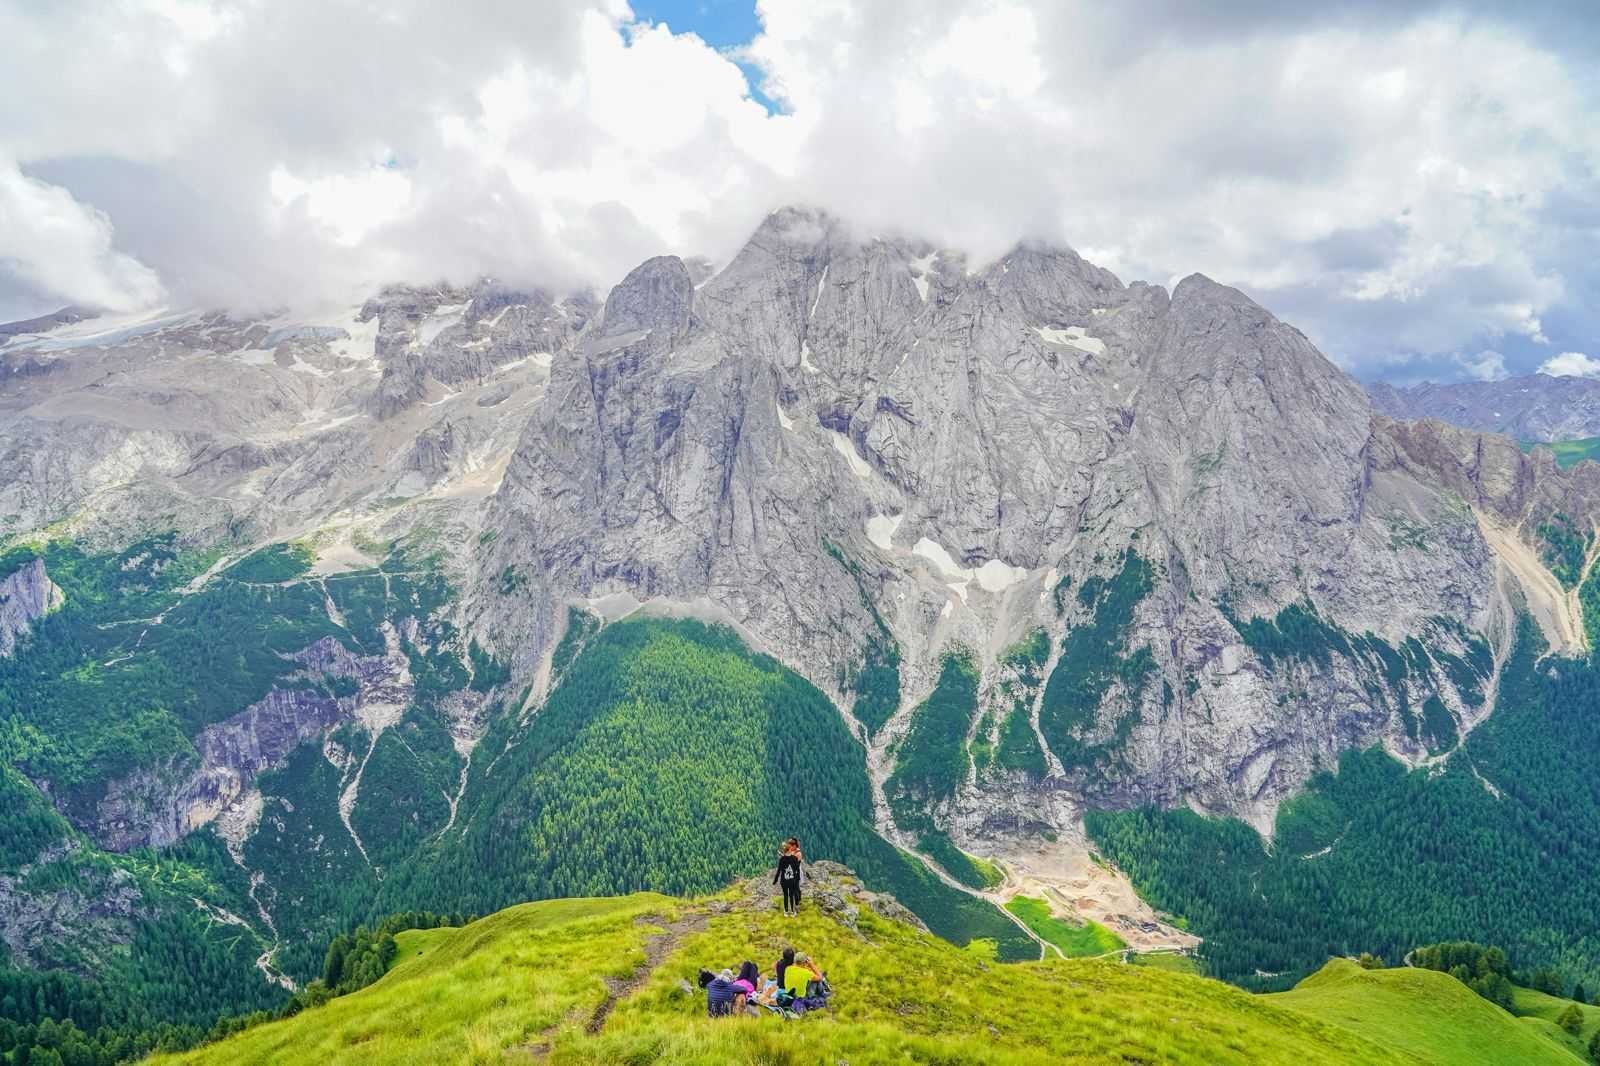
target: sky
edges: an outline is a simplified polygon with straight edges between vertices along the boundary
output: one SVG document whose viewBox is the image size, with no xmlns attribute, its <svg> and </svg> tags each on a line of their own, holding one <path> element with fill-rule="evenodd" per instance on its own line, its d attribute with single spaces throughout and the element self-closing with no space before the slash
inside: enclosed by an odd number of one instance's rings
<svg viewBox="0 0 1600 1066">
<path fill-rule="evenodd" d="M 515 285 L 606 289 L 648 256 L 669 253 L 727 261 L 769 211 L 789 203 L 824 207 L 867 233 L 902 232 L 991 261 L 1022 240 L 1064 243 L 1126 280 L 1168 284 L 1196 270 L 1239 288 L 1300 329 L 1357 377 L 1395 381 L 1489 379 L 1538 370 L 1600 376 L 1600 26 L 1592 0 L 1270 2 L 942 0 L 588 0 L 478 0 L 451 6 L 415 0 L 0 0 L 0 284 L 0 322 L 74 304 L 129 311 L 160 307 L 307 308 L 356 302 L 382 284 L 494 277 Z"/>
</svg>

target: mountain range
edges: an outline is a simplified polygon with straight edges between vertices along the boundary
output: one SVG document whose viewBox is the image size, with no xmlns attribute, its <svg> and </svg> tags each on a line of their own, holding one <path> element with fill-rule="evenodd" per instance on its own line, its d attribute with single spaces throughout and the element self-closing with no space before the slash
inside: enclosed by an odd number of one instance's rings
<svg viewBox="0 0 1600 1066">
<path fill-rule="evenodd" d="M 250 317 L 211 311 L 44 319 L 0 330 L 0 750 L 0 934 L 11 988 L 49 970 L 73 981 L 67 1017 L 202 1027 L 217 1009 L 250 1010 L 315 977 L 330 937 L 353 924 L 411 908 L 477 914 L 535 897 L 710 889 L 761 867 L 770 841 L 798 831 L 955 942 L 994 941 L 1000 958 L 1039 957 L 1046 945 L 999 906 L 1025 891 L 1140 948 L 1195 949 L 1212 972 L 1242 980 L 1305 974 L 1335 947 L 1402 954 L 1418 941 L 1496 935 L 1519 961 L 1600 978 L 1584 869 L 1600 836 L 1589 657 L 1600 595 L 1592 581 L 1600 472 L 1471 428 L 1395 418 L 1398 404 L 1469 403 L 1361 386 L 1243 293 L 1194 274 L 1172 288 L 1125 283 L 1065 248 L 1025 244 L 986 266 L 911 237 L 863 237 L 825 213 L 775 211 L 726 265 L 654 257 L 600 296 L 521 291 L 494 282 L 385 289 L 360 307 Z M 1546 396 L 1500 426 L 1569 429 Z M 1284 889 L 1264 910 L 1222 867 Z M 1548 896 L 1505 903 L 1533 875 L 1563 880 Z M 1437 809 L 1442 824 L 1399 824 L 1383 811 Z M 110 999 L 94 978 L 109 971 L 137 995 Z M 1453 885 L 1495 886 L 1469 913 Z M 1440 856 L 1426 837 L 1459 831 L 1467 844 Z M 1345 907 L 1306 888 L 1328 875 Z"/>
<path fill-rule="evenodd" d="M 1590 378 L 1537 373 L 1494 381 L 1469 381 L 1441 384 L 1429 382 L 1399 387 L 1377 381 L 1366 386 L 1376 408 L 1391 417 L 1404 420 L 1432 418 L 1483 432 L 1505 434 L 1524 442 L 1553 442 L 1600 437 L 1600 381 Z"/>
</svg>

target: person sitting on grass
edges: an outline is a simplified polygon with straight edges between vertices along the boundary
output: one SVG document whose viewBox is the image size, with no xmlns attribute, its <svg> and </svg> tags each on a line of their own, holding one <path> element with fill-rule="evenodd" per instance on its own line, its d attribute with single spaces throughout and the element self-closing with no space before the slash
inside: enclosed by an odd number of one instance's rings
<svg viewBox="0 0 1600 1066">
<path fill-rule="evenodd" d="M 767 978 L 751 1001 L 758 1006 L 775 1012 L 781 1010 L 780 995 L 782 991 L 778 982 L 771 978 Z"/>
<path fill-rule="evenodd" d="M 803 998 L 806 994 L 810 982 L 821 979 L 822 974 L 808 954 L 799 953 L 794 956 L 793 962 L 784 970 L 783 987 L 795 998 Z"/>
<path fill-rule="evenodd" d="M 785 987 L 785 979 L 787 968 L 795 961 L 795 949 L 787 946 L 783 951 L 780 960 L 773 966 L 777 983 L 780 988 Z"/>
<path fill-rule="evenodd" d="M 733 972 L 724 968 L 706 987 L 708 1017 L 721 1017 L 731 1015 L 734 1011 L 743 1009 L 743 992 L 737 987 Z"/>
<path fill-rule="evenodd" d="M 735 1001 L 734 1009 L 736 1013 L 742 1013 L 745 1007 L 753 998 L 760 983 L 759 970 L 753 962 L 746 960 L 741 966 L 738 976 L 733 982 L 734 987 L 737 991 Z"/>
</svg>

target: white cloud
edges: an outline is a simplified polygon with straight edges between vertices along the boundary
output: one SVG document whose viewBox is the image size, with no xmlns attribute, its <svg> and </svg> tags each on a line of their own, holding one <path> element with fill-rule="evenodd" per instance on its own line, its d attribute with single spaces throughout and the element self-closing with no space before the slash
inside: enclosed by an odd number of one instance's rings
<svg viewBox="0 0 1600 1066">
<path fill-rule="evenodd" d="M 1539 368 L 1539 372 L 1553 376 L 1600 377 L 1600 359 L 1592 358 L 1582 352 L 1565 352 L 1544 361 Z"/>
<path fill-rule="evenodd" d="M 1471 378 L 1482 381 L 1499 381 L 1509 376 L 1502 354 L 1492 350 L 1484 350 L 1473 356 L 1457 355 L 1455 360 Z"/>
<path fill-rule="evenodd" d="M 623 4 L 483 2 L 466 13 L 420 0 L 371 7 L 337 0 L 0 4 L 0 39 L 40 42 L 7 55 L 0 93 L 30 105 L 0 110 L 0 148 L 37 173 L 64 159 L 81 161 L 66 187 L 87 203 L 111 202 L 91 181 L 97 159 L 129 161 L 189 196 L 112 211 L 116 246 L 152 265 L 183 300 L 273 303 L 315 290 L 478 273 L 550 285 L 609 284 L 644 257 L 666 251 L 728 257 L 767 211 L 783 202 L 816 202 L 874 232 L 900 228 L 992 258 L 1024 236 L 1073 243 L 1128 280 L 1203 272 L 1242 287 L 1304 328 L 1342 362 L 1378 365 L 1409 352 L 1442 353 L 1545 343 L 1556 310 L 1587 306 L 1600 153 L 1596 83 L 1573 72 L 1582 49 L 1560 50 L 1498 14 L 1440 13 L 1429 5 L 1286 5 L 1248 15 L 1157 0 L 1121 4 L 935 0 L 759 0 L 764 32 L 737 56 L 757 66 L 784 113 L 772 116 L 750 98 L 742 71 L 696 36 L 635 24 Z M 77 268 L 67 257 L 48 273 L 61 294 L 76 299 Z"/>
<path fill-rule="evenodd" d="M 330 174 L 311 181 L 302 180 L 280 165 L 268 175 L 271 194 L 279 209 L 303 209 L 308 217 L 323 225 L 336 244 L 348 247 L 355 245 L 376 228 L 400 219 L 411 202 L 412 184 L 409 178 L 388 165 L 374 162 L 350 174 Z"/>
<path fill-rule="evenodd" d="M 152 269 L 112 248 L 112 228 L 105 215 L 74 199 L 67 191 L 24 176 L 15 164 L 0 158 L 0 274 L 10 274 L 31 290 L 69 295 L 79 304 L 113 310 L 127 310 L 155 304 L 162 297 L 162 286 Z"/>
</svg>

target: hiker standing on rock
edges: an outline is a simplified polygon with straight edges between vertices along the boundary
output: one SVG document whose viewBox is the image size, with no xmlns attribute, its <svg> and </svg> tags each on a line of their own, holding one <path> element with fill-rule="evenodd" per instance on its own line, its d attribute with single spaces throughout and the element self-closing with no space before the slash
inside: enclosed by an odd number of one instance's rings
<svg viewBox="0 0 1600 1066">
<path fill-rule="evenodd" d="M 772 882 L 782 887 L 785 916 L 797 915 L 801 897 L 800 888 L 802 873 L 802 856 L 798 838 L 791 837 L 784 844 L 780 850 L 777 867 Z"/>
</svg>

